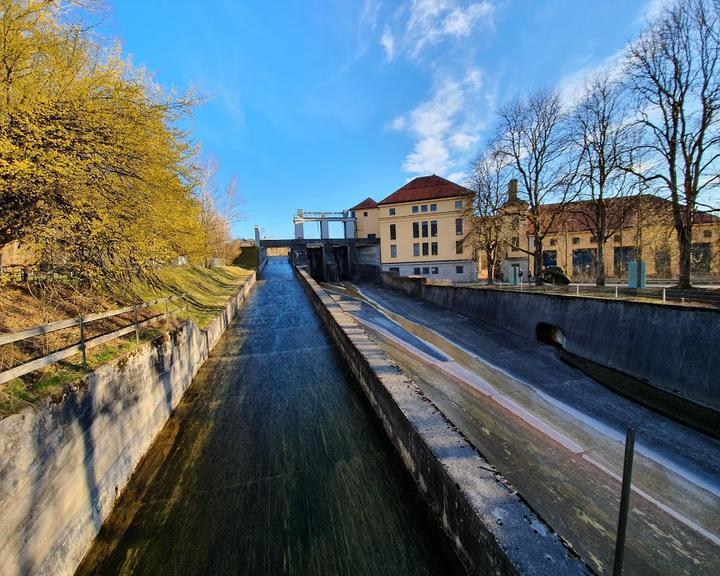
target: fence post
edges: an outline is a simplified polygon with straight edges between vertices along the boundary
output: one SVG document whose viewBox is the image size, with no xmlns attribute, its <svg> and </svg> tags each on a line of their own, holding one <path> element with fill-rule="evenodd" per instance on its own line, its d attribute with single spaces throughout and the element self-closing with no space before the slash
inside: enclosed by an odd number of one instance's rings
<svg viewBox="0 0 720 576">
<path fill-rule="evenodd" d="M 79 320 L 80 334 L 80 345 L 82 356 L 82 366 L 84 371 L 87 371 L 86 347 L 85 343 L 84 324 L 84 318 L 81 316 Z"/>
<path fill-rule="evenodd" d="M 138 306 L 134 304 L 133 309 L 133 318 L 135 327 L 136 343 L 139 343 L 139 336 L 138 315 Z"/>
<path fill-rule="evenodd" d="M 615 297 L 617 300 L 618 296 L 618 287 L 616 284 L 615 289 Z"/>
<path fill-rule="evenodd" d="M 613 570 L 613 576 L 621 576 L 623 562 L 630 494 L 634 452 L 635 432 L 634 428 L 628 427 L 626 437 L 623 473 L 620 505 Z"/>
<path fill-rule="evenodd" d="M 579 282 L 576 286 L 576 295 L 580 296 L 579 295 L 580 289 L 580 285 Z"/>
<path fill-rule="evenodd" d="M 662 301 L 665 302 L 666 302 L 666 288 L 663 288 L 663 292 Z"/>
</svg>

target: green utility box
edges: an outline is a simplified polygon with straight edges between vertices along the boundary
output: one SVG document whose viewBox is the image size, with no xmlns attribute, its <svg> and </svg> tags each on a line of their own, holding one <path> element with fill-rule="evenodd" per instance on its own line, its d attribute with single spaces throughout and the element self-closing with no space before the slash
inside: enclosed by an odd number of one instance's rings
<svg viewBox="0 0 720 576">
<path fill-rule="evenodd" d="M 646 288 L 646 262 L 634 260 L 629 262 L 628 263 L 628 288 Z"/>
<path fill-rule="evenodd" d="M 512 264 L 508 272 L 509 273 L 508 284 L 515 286 L 520 284 L 520 269 L 518 264 Z"/>
</svg>

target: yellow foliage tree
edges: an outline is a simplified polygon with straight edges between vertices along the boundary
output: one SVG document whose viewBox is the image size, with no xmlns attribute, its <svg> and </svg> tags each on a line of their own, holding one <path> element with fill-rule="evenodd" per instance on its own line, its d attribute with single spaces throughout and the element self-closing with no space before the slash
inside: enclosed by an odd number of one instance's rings
<svg viewBox="0 0 720 576">
<path fill-rule="evenodd" d="M 190 112 L 195 102 L 191 95 L 165 96 L 142 71 L 131 67 L 123 58 L 119 47 L 104 48 L 91 40 L 78 24 L 67 23 L 69 4 L 44 0 L 0 0 L 0 227 L 0 246 L 17 239 L 34 246 L 39 258 L 53 265 L 59 265 L 90 282 L 141 274 L 182 254 L 197 262 L 205 259 L 206 233 L 201 222 L 201 207 L 193 192 L 197 182 L 194 151 L 187 134 L 177 128 L 178 120 Z"/>
</svg>

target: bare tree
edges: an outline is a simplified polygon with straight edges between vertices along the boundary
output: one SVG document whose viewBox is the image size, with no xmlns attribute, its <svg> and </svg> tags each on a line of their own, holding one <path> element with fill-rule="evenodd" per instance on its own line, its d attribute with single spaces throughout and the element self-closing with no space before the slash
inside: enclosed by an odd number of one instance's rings
<svg viewBox="0 0 720 576">
<path fill-rule="evenodd" d="M 691 287 L 690 271 L 694 222 L 700 210 L 707 209 L 711 190 L 720 184 L 718 165 L 720 157 L 720 125 L 718 115 L 720 108 L 720 3 L 716 0 L 681 0 L 667 7 L 645 33 L 628 47 L 626 72 L 629 85 L 636 96 L 640 111 L 639 123 L 647 133 L 642 148 L 649 153 L 654 163 L 650 166 L 634 167 L 633 171 L 647 182 L 658 183 L 668 192 L 672 202 L 673 224 L 677 237 L 680 261 L 680 288 Z"/>
<path fill-rule="evenodd" d="M 491 286 L 494 282 L 494 270 L 509 237 L 506 209 L 509 203 L 508 188 L 512 176 L 508 159 L 491 146 L 481 152 L 473 163 L 470 178 L 470 187 L 474 194 L 469 216 L 472 230 L 471 234 L 477 249 L 485 254 L 488 271 L 487 282 Z"/>
<path fill-rule="evenodd" d="M 580 99 L 571 114 L 571 132 L 575 150 L 579 156 L 577 184 L 581 201 L 569 207 L 567 216 L 581 223 L 595 238 L 597 243 L 595 267 L 596 284 L 604 287 L 606 278 L 605 261 L 605 243 L 625 224 L 626 216 L 633 202 L 632 193 L 636 188 L 637 178 L 628 173 L 626 168 L 632 165 L 632 152 L 636 143 L 636 131 L 627 121 L 627 107 L 621 87 L 614 79 L 598 75 L 589 80 Z"/>
<path fill-rule="evenodd" d="M 541 284 L 543 240 L 553 226 L 555 220 L 574 196 L 574 184 L 577 167 L 569 158 L 571 143 L 567 128 L 567 116 L 562 106 L 559 94 L 556 90 L 537 92 L 524 99 L 516 99 L 505 105 L 499 111 L 500 122 L 497 144 L 499 153 L 508 159 L 518 174 L 520 199 L 527 203 L 527 216 L 533 237 L 534 272 L 536 283 Z M 554 210 L 546 210 L 543 205 L 555 202 Z"/>
</svg>

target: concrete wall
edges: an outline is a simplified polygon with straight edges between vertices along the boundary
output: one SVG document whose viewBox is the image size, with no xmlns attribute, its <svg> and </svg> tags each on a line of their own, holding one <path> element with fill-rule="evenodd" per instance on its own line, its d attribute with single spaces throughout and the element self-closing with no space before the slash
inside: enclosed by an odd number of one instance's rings
<svg viewBox="0 0 720 576">
<path fill-rule="evenodd" d="M 588 570 L 537 517 L 440 412 L 367 335 L 353 319 L 304 271 L 300 269 L 299 275 L 312 302 L 336 345 L 362 388 L 388 435 L 459 555 L 473 574 L 525 574 L 562 576 L 572 574 L 589 574 Z"/>
<path fill-rule="evenodd" d="M 391 269 L 396 268 L 397 272 L 400 276 L 424 276 L 431 280 L 449 280 L 457 282 L 472 282 L 477 280 L 477 271 L 476 262 L 469 260 L 464 261 L 456 261 L 446 262 L 434 261 L 418 263 L 384 263 L 381 269 L 386 272 L 392 272 Z M 456 268 L 462 265 L 462 272 L 458 273 Z"/>
<path fill-rule="evenodd" d="M 62 397 L 50 399 L 43 405 L 29 408 L 0 421 L 0 575 L 28 574 L 61 575 L 73 574 L 138 464 L 247 295 L 256 283 L 254 273 L 204 331 L 187 321 L 161 338 L 101 367 L 67 390 Z"/>
<path fill-rule="evenodd" d="M 716 410 L 720 409 L 720 310 L 549 294 L 425 285 L 424 279 L 408 279 L 382 274 L 382 284 L 478 320 L 535 339 L 537 325 L 542 322 L 558 326 L 565 336 L 565 348 L 573 354 L 621 371 L 681 397 Z"/>
</svg>

